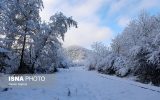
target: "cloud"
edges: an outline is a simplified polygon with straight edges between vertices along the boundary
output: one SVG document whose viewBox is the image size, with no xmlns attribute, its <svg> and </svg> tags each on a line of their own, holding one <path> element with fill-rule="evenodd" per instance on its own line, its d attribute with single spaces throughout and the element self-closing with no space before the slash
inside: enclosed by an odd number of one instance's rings
<svg viewBox="0 0 160 100">
<path fill-rule="evenodd" d="M 153 1 L 149 0 L 114 0 L 110 3 L 108 13 L 107 11 L 107 16 L 110 16 L 106 18 L 108 18 L 108 20 L 112 19 L 117 21 L 116 22 L 117 26 L 121 28 L 125 28 L 130 21 L 130 20 L 135 18 L 142 10 L 149 11 L 151 12 L 158 8 L 160 8 L 160 1 L 158 0 L 151 0 Z"/>
<path fill-rule="evenodd" d="M 66 35 L 65 41 L 64 44 L 65 48 L 67 46 L 74 45 L 78 45 L 86 47 L 89 47 L 93 42 L 98 41 L 104 41 L 108 39 L 109 40 L 112 36 L 113 33 L 112 30 L 107 27 L 100 27 L 93 23 L 91 23 L 81 22 L 80 24 L 79 22 L 79 27 L 82 27 L 78 29 L 74 29 L 70 30 L 69 31 Z"/>
<path fill-rule="evenodd" d="M 92 15 L 95 15 L 96 11 L 99 10 L 99 9 L 105 0 L 81 0 L 81 2 L 79 1 L 77 1 L 73 4 L 70 2 L 74 0 L 43 0 L 44 2 L 44 7 L 45 9 L 40 13 L 43 19 L 48 20 L 49 16 L 47 15 L 51 15 L 50 16 L 57 12 L 61 12 L 60 11 L 64 13 L 68 16 L 72 15 L 73 16 L 77 19 L 86 19 L 84 18 L 91 19 L 88 17 L 95 17 Z"/>
<path fill-rule="evenodd" d="M 109 10 L 107 14 L 110 16 L 112 16 L 116 14 L 117 16 L 117 14 L 119 15 L 124 14 L 124 16 L 129 15 L 127 16 L 133 15 L 141 11 L 142 10 L 147 10 L 153 8 L 159 8 L 160 4 L 160 1 L 158 0 L 151 0 L 153 1 L 149 0 L 113 0 L 110 5 Z"/>
<path fill-rule="evenodd" d="M 122 30 L 129 23 L 130 19 L 132 19 L 139 14 L 141 10 L 148 10 L 152 9 L 151 11 L 153 11 L 153 9 L 151 8 L 157 9 L 155 8 L 160 8 L 160 1 L 158 0 L 107 0 L 43 0 L 45 9 L 40 13 L 43 20 L 44 20 L 48 21 L 50 16 L 57 12 L 62 12 L 67 16 L 73 16 L 73 20 L 74 18 L 78 23 L 78 29 L 71 28 L 66 34 L 65 43 L 64 41 L 64 46 L 77 45 L 88 47 L 92 42 L 99 41 L 105 42 L 107 44 L 114 37 L 112 36 L 116 36 L 115 31 L 116 33 L 118 32 L 119 34 L 119 30 Z"/>
<path fill-rule="evenodd" d="M 49 17 L 50 16 L 58 11 L 64 12 L 63 13 L 67 16 L 73 16 L 73 20 L 74 18 L 78 23 L 78 29 L 73 29 L 69 30 L 66 34 L 64 45 L 64 46 L 77 45 L 83 46 L 85 47 L 89 47 L 93 42 L 97 41 L 101 41 L 112 38 L 111 37 L 113 32 L 109 27 L 105 26 L 103 26 L 103 27 L 99 25 L 101 21 L 102 20 L 98 17 L 97 12 L 106 1 L 107 0 L 81 0 L 77 1 L 71 0 L 43 0 L 45 9 L 40 13 L 42 18 L 42 19 L 48 21 Z"/>
<path fill-rule="evenodd" d="M 151 0 L 153 1 L 149 0 L 143 0 L 140 2 L 139 9 L 146 9 L 152 8 L 155 7 L 153 8 L 158 7 L 160 6 L 160 1 L 158 0 Z"/>
<path fill-rule="evenodd" d="M 112 1 L 111 5 L 110 3 L 110 8 L 108 12 L 108 15 L 111 15 L 116 13 L 123 9 L 125 7 L 126 7 L 127 4 L 127 0 L 114 0 L 116 1 Z"/>
<path fill-rule="evenodd" d="M 117 22 L 119 26 L 123 28 L 127 26 L 129 24 L 130 20 L 130 19 L 131 18 L 124 16 L 120 18 L 119 18 Z"/>
</svg>

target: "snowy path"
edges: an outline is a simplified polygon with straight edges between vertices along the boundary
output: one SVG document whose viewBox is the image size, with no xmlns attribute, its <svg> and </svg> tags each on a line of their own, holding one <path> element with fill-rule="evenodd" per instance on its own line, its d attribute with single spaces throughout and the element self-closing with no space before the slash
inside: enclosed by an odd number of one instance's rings
<svg viewBox="0 0 160 100">
<path fill-rule="evenodd" d="M 142 84 L 135 82 L 130 81 L 123 79 L 117 78 L 113 76 L 110 76 L 99 74 L 93 71 L 87 71 L 82 68 L 78 67 L 79 68 L 73 68 L 60 70 L 56 75 L 52 75 L 54 79 L 53 86 L 49 88 L 33 89 L 13 89 L 6 92 L 1 92 L 0 95 L 0 100 L 160 100 L 160 87 L 156 87 Z"/>
</svg>

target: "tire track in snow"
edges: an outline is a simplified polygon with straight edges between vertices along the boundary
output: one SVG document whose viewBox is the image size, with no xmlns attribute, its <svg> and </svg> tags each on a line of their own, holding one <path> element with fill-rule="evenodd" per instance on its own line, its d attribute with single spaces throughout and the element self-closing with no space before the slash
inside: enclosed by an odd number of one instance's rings
<svg viewBox="0 0 160 100">
<path fill-rule="evenodd" d="M 138 87 L 144 89 L 149 90 L 155 92 L 160 93 L 160 91 L 159 90 L 155 90 L 147 87 L 138 85 L 131 83 L 130 83 L 123 81 L 124 82 L 130 84 L 130 85 Z M 120 81 L 115 79 L 114 79 L 106 77 L 106 76 L 99 75 L 100 77 L 114 81 L 112 80 Z"/>
<path fill-rule="evenodd" d="M 160 93 L 160 91 L 152 89 L 145 87 L 133 84 L 130 83 L 130 85 L 131 85 L 142 88 L 142 89 L 151 90 L 151 91 Z"/>
</svg>

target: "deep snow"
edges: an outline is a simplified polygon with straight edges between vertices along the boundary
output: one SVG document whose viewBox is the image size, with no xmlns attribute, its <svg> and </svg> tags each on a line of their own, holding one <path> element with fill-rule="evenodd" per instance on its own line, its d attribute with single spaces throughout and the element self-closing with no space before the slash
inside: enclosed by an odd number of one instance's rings
<svg viewBox="0 0 160 100">
<path fill-rule="evenodd" d="M 53 84 L 51 87 L 45 88 L 31 88 L 33 89 L 26 88 L 12 89 L 8 91 L 4 92 L 0 92 L 0 100 L 159 100 L 160 98 L 160 87 L 156 87 L 135 82 L 127 80 L 128 79 L 123 79 L 112 76 L 104 75 L 98 73 L 94 71 L 88 71 L 86 70 L 82 67 L 72 67 L 74 68 L 66 69 L 62 69 L 57 73 L 56 74 L 52 74 L 54 79 Z"/>
</svg>

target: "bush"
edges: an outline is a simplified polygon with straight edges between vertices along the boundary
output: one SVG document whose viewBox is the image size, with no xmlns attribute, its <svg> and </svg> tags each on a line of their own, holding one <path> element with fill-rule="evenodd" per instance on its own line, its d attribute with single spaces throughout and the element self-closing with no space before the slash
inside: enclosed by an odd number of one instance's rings
<svg viewBox="0 0 160 100">
<path fill-rule="evenodd" d="M 95 70 L 97 66 L 97 65 L 100 61 L 100 59 L 98 55 L 94 54 L 89 54 L 85 61 L 84 60 L 84 64 L 88 69 L 89 70 Z"/>
<path fill-rule="evenodd" d="M 138 79 L 137 80 L 143 83 L 147 83 L 152 82 L 152 84 L 156 85 L 160 84 L 160 63 L 159 65 L 160 57 L 160 53 L 156 51 L 152 52 L 150 52 L 150 50 L 145 47 L 140 47 L 138 52 L 133 56 L 135 57 L 133 57 L 136 63 L 135 67 L 134 68 L 134 75 L 137 76 Z"/>
<path fill-rule="evenodd" d="M 129 65 L 130 61 L 127 61 L 129 60 L 125 57 L 123 56 L 119 56 L 115 59 L 114 66 L 114 67 L 116 70 L 115 74 L 120 77 L 124 77 L 128 75 L 130 72 L 130 65 L 129 67 L 130 63 Z"/>
<path fill-rule="evenodd" d="M 99 72 L 106 74 L 110 74 L 111 75 L 115 74 L 116 70 L 114 67 L 114 63 L 116 58 L 116 55 L 112 54 L 110 54 L 100 62 L 98 63 L 97 68 Z"/>
</svg>

